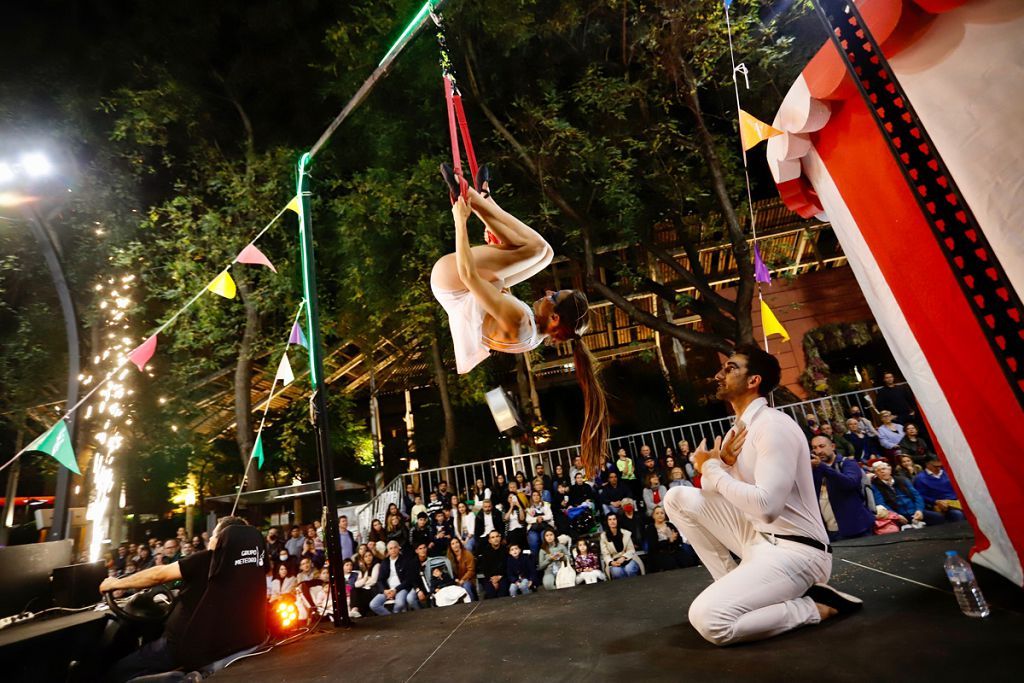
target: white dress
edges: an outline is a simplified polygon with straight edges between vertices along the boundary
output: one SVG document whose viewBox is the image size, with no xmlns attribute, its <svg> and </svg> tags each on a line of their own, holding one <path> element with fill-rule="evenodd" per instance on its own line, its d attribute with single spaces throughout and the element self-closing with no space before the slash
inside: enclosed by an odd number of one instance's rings
<svg viewBox="0 0 1024 683">
<path fill-rule="evenodd" d="M 437 288 L 432 285 L 432 293 L 448 314 L 450 329 L 454 344 L 457 374 L 466 374 L 489 356 L 491 350 L 507 353 L 525 353 L 540 345 L 544 338 L 538 334 L 533 311 L 530 306 L 505 292 L 501 294 L 513 300 L 523 311 L 516 342 L 504 342 L 488 338 L 483 332 L 483 322 L 486 312 L 481 304 L 468 289 L 452 290 L 445 290 Z"/>
</svg>

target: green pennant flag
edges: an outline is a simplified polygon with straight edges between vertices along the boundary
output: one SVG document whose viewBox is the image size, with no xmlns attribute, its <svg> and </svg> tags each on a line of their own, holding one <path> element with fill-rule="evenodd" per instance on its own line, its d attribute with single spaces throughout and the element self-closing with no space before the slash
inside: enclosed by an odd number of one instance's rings
<svg viewBox="0 0 1024 683">
<path fill-rule="evenodd" d="M 258 469 L 261 470 L 264 464 L 264 455 L 261 434 L 258 434 L 251 457 L 258 459 Z"/>
<path fill-rule="evenodd" d="M 48 454 L 64 466 L 76 474 L 81 475 L 73 449 L 65 420 L 61 419 L 46 432 L 38 437 L 27 447 L 25 451 L 38 451 Z"/>
</svg>

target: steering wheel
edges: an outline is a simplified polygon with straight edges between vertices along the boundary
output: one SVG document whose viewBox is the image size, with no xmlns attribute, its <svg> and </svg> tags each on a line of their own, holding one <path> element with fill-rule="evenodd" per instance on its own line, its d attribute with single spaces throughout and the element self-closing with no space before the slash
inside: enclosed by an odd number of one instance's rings
<svg viewBox="0 0 1024 683">
<path fill-rule="evenodd" d="M 114 599 L 112 590 L 104 593 L 104 599 L 111 612 L 117 619 L 134 622 L 151 623 L 162 622 L 169 616 L 177 603 L 177 596 L 164 586 L 160 585 L 138 592 L 120 603 Z"/>
</svg>

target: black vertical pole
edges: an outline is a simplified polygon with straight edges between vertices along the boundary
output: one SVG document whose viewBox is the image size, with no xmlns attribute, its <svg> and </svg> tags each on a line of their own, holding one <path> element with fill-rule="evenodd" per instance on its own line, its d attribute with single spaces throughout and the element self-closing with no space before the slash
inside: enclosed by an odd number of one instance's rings
<svg viewBox="0 0 1024 683">
<path fill-rule="evenodd" d="M 308 168 L 311 160 L 310 154 L 306 153 L 299 159 L 297 188 L 300 202 L 299 227 L 303 288 L 305 301 L 309 349 L 309 371 L 313 393 L 311 400 L 311 417 L 318 461 L 324 522 L 324 536 L 329 564 L 331 600 L 333 607 L 333 621 L 336 626 L 352 625 L 348 612 L 340 541 L 337 525 L 337 511 L 334 468 L 329 436 L 326 386 L 324 376 L 316 281 L 316 273 L 312 229 Z"/>
</svg>

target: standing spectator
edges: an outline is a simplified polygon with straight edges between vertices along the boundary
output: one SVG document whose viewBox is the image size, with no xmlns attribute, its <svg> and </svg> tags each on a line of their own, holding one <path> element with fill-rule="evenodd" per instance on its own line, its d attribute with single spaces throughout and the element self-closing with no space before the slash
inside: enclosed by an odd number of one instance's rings
<svg viewBox="0 0 1024 683">
<path fill-rule="evenodd" d="M 936 512 L 924 510 L 924 501 L 912 483 L 901 477 L 894 477 L 891 466 L 883 460 L 879 460 L 874 463 L 872 485 L 876 504 L 883 505 L 888 511 L 898 514 L 898 521 L 905 529 L 909 526 L 919 528 L 929 524 L 938 524 L 943 522 L 944 518 Z"/>
<path fill-rule="evenodd" d="M 410 520 L 415 520 L 421 512 L 422 513 L 427 514 L 427 507 L 424 505 L 422 496 L 417 494 L 414 498 L 414 503 L 410 515 Z"/>
<path fill-rule="evenodd" d="M 387 558 L 382 562 L 379 570 L 377 587 L 380 592 L 372 598 L 369 606 L 372 611 L 381 616 L 400 613 L 407 609 L 407 596 L 410 590 L 416 586 L 417 568 L 401 556 L 399 543 L 392 541 L 387 545 Z M 393 601 L 392 609 L 388 610 L 386 606 L 386 601 Z"/>
<path fill-rule="evenodd" d="M 552 490 L 553 482 L 551 476 L 546 473 L 546 469 L 543 463 L 538 463 L 535 468 L 533 480 L 540 478 L 542 482 L 542 489 L 546 491 Z"/>
<path fill-rule="evenodd" d="M 437 494 L 438 500 L 442 501 L 442 506 L 446 508 L 450 505 L 450 498 L 452 494 L 449 490 L 447 481 L 443 480 L 438 483 Z"/>
<path fill-rule="evenodd" d="M 528 531 L 528 541 L 532 556 L 535 562 L 541 545 L 543 531 L 554 523 L 554 517 L 549 503 L 543 501 L 540 492 L 534 491 L 532 495 L 531 505 L 526 509 L 526 524 Z"/>
<path fill-rule="evenodd" d="M 574 455 L 572 467 L 570 468 L 569 475 L 571 481 L 575 483 L 577 474 L 582 474 L 585 481 L 587 478 L 587 473 L 582 461 L 581 455 Z"/>
<path fill-rule="evenodd" d="M 275 558 L 279 555 L 280 550 L 284 548 L 284 543 L 280 537 L 279 529 L 276 527 L 271 527 L 268 531 L 266 537 L 266 550 L 268 558 Z"/>
<path fill-rule="evenodd" d="M 640 568 L 636 558 L 636 552 L 632 540 L 632 534 L 627 530 L 619 529 L 618 516 L 610 512 L 606 517 L 607 530 L 602 532 L 600 539 L 601 553 L 604 560 L 606 569 L 611 579 L 627 578 L 640 575 Z"/>
<path fill-rule="evenodd" d="M 660 476 L 656 473 L 650 473 L 647 476 L 643 493 L 643 498 L 647 517 L 653 516 L 653 512 L 656 507 L 662 505 L 668 488 L 661 484 Z"/>
<path fill-rule="evenodd" d="M 491 499 L 496 507 L 503 512 L 504 512 L 507 505 L 507 501 L 509 493 L 509 488 L 504 474 L 498 473 L 495 478 L 494 485 L 491 490 Z"/>
<path fill-rule="evenodd" d="M 617 471 L 619 481 L 632 489 L 632 483 L 636 481 L 635 464 L 632 458 L 630 457 L 625 448 L 619 448 L 617 452 L 617 458 L 615 462 L 615 467 Z"/>
<path fill-rule="evenodd" d="M 924 470 L 920 465 L 915 464 L 911 456 L 906 454 L 899 455 L 899 462 L 897 466 L 894 470 L 894 476 L 898 476 L 903 477 L 912 482 L 913 482 L 916 476 Z"/>
<path fill-rule="evenodd" d="M 934 453 L 928 440 L 924 435 L 919 433 L 918 427 L 913 423 L 909 423 L 905 425 L 905 436 L 900 442 L 898 446 L 901 453 L 908 455 L 912 458 L 915 465 L 922 466 Z"/>
<path fill-rule="evenodd" d="M 443 556 L 447 554 L 451 539 L 454 535 L 450 522 L 446 520 L 444 509 L 435 511 L 433 522 L 430 528 L 430 539 L 426 546 L 429 557 Z M 413 545 L 414 549 L 418 546 Z"/>
<path fill-rule="evenodd" d="M 338 530 L 341 549 L 341 554 L 342 558 L 350 558 L 354 556 L 356 549 L 357 542 L 354 534 L 348 528 L 348 519 L 346 515 L 340 515 L 338 518 Z"/>
<path fill-rule="evenodd" d="M 487 539 L 491 531 L 497 531 L 500 536 L 504 536 L 505 528 L 502 514 L 494 508 L 494 504 L 492 499 L 485 499 L 480 513 L 476 515 L 474 535 L 476 539 Z M 476 541 L 474 547 L 474 553 L 479 544 Z"/>
<path fill-rule="evenodd" d="M 451 540 L 448 556 L 453 568 L 455 581 L 466 591 L 471 600 L 477 600 L 476 587 L 476 563 L 475 558 L 471 550 L 463 545 L 462 541 L 457 536 Z"/>
<path fill-rule="evenodd" d="M 846 421 L 847 432 L 845 436 L 848 441 L 854 446 L 855 457 L 859 462 L 864 463 L 881 455 L 881 451 L 877 438 L 864 431 L 860 420 L 851 417 Z"/>
<path fill-rule="evenodd" d="M 812 455 L 811 459 L 814 487 L 818 494 L 820 510 L 830 541 L 868 535 L 874 530 L 874 516 L 867 508 L 862 495 L 862 471 L 855 460 L 837 457 L 835 445 L 826 435 L 822 434 L 813 438 L 811 442 Z"/>
<path fill-rule="evenodd" d="M 899 424 L 905 424 L 916 420 L 917 415 L 915 400 L 908 386 L 904 384 L 896 387 L 894 374 L 886 371 L 883 375 L 883 387 L 879 388 L 876 394 L 875 404 L 880 413 L 887 411 L 891 413 Z"/>
<path fill-rule="evenodd" d="M 507 564 L 508 552 L 502 544 L 502 538 L 498 530 L 492 530 L 487 538 L 488 541 L 476 556 L 478 571 L 484 575 L 482 583 L 483 596 L 488 599 L 500 597 L 508 594 Z"/>
<path fill-rule="evenodd" d="M 925 461 L 925 469 L 914 478 L 913 485 L 920 494 L 926 507 L 935 513 L 943 517 L 944 521 L 953 522 L 963 521 L 964 516 L 961 510 L 961 504 L 944 469 L 942 464 L 937 456 L 933 455 Z"/>
<path fill-rule="evenodd" d="M 285 546 L 289 554 L 295 557 L 300 557 L 303 550 L 303 538 L 300 527 L 293 525 L 290 530 L 290 538 L 285 542 Z"/>
<path fill-rule="evenodd" d="M 454 536 L 460 539 L 462 545 L 472 551 L 475 545 L 476 516 L 465 502 L 459 502 L 455 508 L 452 519 L 453 525 Z"/>
<path fill-rule="evenodd" d="M 413 507 L 416 503 L 415 498 L 416 500 L 415 486 L 411 483 L 407 483 L 405 487 L 401 502 L 402 502 L 401 511 L 406 519 L 413 519 Z"/>
<path fill-rule="evenodd" d="M 663 506 L 659 505 L 652 509 L 652 519 L 646 530 L 648 553 L 647 557 L 650 558 L 651 571 L 665 571 L 685 567 L 697 566 L 699 561 L 694 550 L 682 537 L 674 525 L 668 520 Z"/>
<path fill-rule="evenodd" d="M 573 562 L 573 567 L 576 572 L 576 585 L 584 583 L 592 584 L 598 581 L 605 581 L 606 577 L 600 566 L 600 560 L 597 555 L 593 553 L 586 539 L 581 537 L 577 542 L 576 552 Z"/>
<path fill-rule="evenodd" d="M 509 595 L 515 597 L 520 594 L 529 594 L 534 584 L 534 566 L 532 561 L 522 555 L 522 549 L 518 543 L 510 543 L 508 547 L 507 570 L 507 576 Z"/>
<path fill-rule="evenodd" d="M 890 462 L 894 462 L 898 446 L 904 437 L 904 430 L 902 426 L 895 422 L 893 414 L 887 410 L 883 410 L 879 414 L 882 424 L 878 426 L 877 430 L 883 453 Z"/>
<path fill-rule="evenodd" d="M 564 545 L 559 544 L 554 531 L 550 529 L 545 529 L 539 553 L 538 569 L 542 576 L 542 584 L 544 588 L 550 590 L 554 589 L 557 572 L 569 561 L 568 550 Z"/>
</svg>

